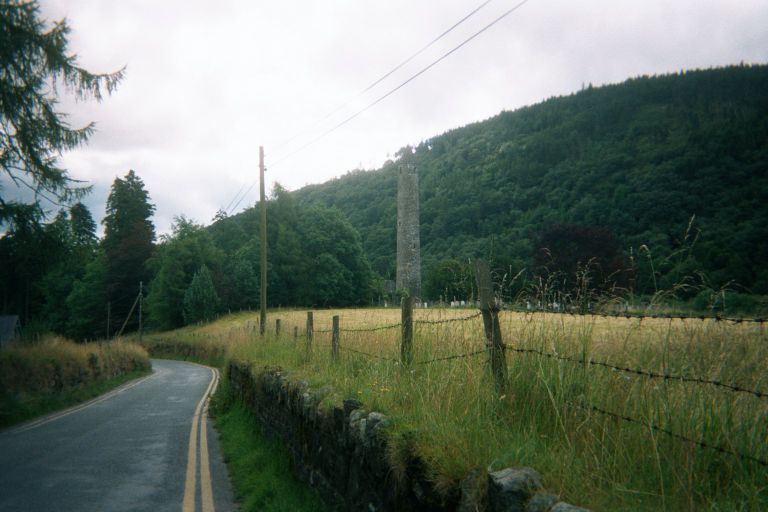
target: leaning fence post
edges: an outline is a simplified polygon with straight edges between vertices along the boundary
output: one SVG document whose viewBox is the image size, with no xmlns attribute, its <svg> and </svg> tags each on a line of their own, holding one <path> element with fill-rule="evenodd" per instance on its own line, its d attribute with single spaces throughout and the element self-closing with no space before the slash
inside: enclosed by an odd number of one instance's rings
<svg viewBox="0 0 768 512">
<path fill-rule="evenodd" d="M 402 297 L 401 306 L 401 361 L 403 365 L 410 365 L 412 361 L 413 320 L 413 311 L 414 299 L 410 296 Z"/>
<path fill-rule="evenodd" d="M 494 297 L 490 269 L 486 261 L 479 258 L 476 262 L 476 276 L 480 306 L 483 318 L 486 341 L 486 345 L 489 351 L 491 369 L 494 379 L 497 392 L 502 392 L 506 386 L 508 373 L 505 356 L 505 352 L 501 334 L 499 319 L 499 308 Z"/>
<path fill-rule="evenodd" d="M 279 337 L 280 335 L 281 321 L 280 319 L 276 319 L 275 322 L 275 331 L 276 337 Z"/>
<path fill-rule="evenodd" d="M 308 354 L 311 350 L 311 348 L 313 337 L 313 312 L 307 312 L 306 327 L 306 348 Z"/>
<path fill-rule="evenodd" d="M 339 315 L 334 315 L 332 321 L 332 357 L 333 361 L 336 361 L 338 357 L 340 336 L 339 319 Z"/>
</svg>

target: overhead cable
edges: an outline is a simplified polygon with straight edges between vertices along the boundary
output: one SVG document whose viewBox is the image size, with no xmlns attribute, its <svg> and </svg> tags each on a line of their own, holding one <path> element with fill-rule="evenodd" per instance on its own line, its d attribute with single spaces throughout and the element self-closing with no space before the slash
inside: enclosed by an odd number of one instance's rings
<svg viewBox="0 0 768 512">
<path fill-rule="evenodd" d="M 302 151 L 348 123 L 393 94 L 451 55 L 477 37 L 528 2 L 530 0 L 523 0 L 508 10 L 458 45 L 441 56 L 397 86 L 359 110 L 297 149 L 274 162 L 273 166 Z"/>
<path fill-rule="evenodd" d="M 410 62 L 448 34 L 484 7 L 493 0 L 487 0 L 485 1 L 424 46 L 401 62 L 393 68 L 370 84 L 358 93 L 360 95 L 365 94 Z M 324 121 L 345 108 L 351 103 L 351 99 L 344 103 L 344 104 L 323 116 L 312 124 L 312 127 Z M 282 141 L 275 145 L 274 151 L 278 150 L 294 140 L 308 131 L 305 129 Z"/>
<path fill-rule="evenodd" d="M 470 42 L 505 18 L 526 4 L 530 0 L 523 0 L 511 8 L 503 13 L 459 44 L 426 66 L 386 93 L 327 130 L 323 132 L 305 144 L 273 162 L 272 167 L 284 161 L 311 146 L 353 120 L 407 85 L 420 76 Z M 245 195 L 238 201 L 233 210 L 239 205 L 242 200 L 254 187 L 256 183 L 254 183 L 248 189 Z M 483 3 L 477 10 L 483 6 Z"/>
</svg>

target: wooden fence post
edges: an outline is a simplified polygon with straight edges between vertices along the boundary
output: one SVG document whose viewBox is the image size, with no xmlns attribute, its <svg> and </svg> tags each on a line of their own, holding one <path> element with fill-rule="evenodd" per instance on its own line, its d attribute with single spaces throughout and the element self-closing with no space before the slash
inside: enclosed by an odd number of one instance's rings
<svg viewBox="0 0 768 512">
<path fill-rule="evenodd" d="M 334 362 L 338 359 L 340 336 L 339 319 L 339 315 L 334 315 L 332 321 L 333 321 L 332 328 L 332 358 Z"/>
<path fill-rule="evenodd" d="M 306 349 L 307 353 L 311 353 L 311 348 L 313 337 L 313 312 L 307 312 L 306 327 Z"/>
<path fill-rule="evenodd" d="M 490 364 L 497 392 L 502 393 L 506 387 L 508 373 L 505 356 L 505 350 L 502 339 L 499 320 L 499 308 L 495 300 L 489 265 L 486 261 L 480 259 L 476 261 L 476 276 L 480 306 L 483 318 L 486 341 L 486 345 L 489 351 Z"/>
<path fill-rule="evenodd" d="M 401 303 L 401 361 L 403 365 L 407 366 L 412 363 L 413 317 L 413 311 L 414 301 L 413 297 L 408 296 L 402 298 Z"/>
<path fill-rule="evenodd" d="M 276 337 L 279 337 L 280 335 L 281 321 L 280 319 L 276 319 L 275 322 L 275 329 Z"/>
<path fill-rule="evenodd" d="M 294 333 L 293 338 L 295 343 L 298 339 L 298 326 L 294 326 Z"/>
</svg>

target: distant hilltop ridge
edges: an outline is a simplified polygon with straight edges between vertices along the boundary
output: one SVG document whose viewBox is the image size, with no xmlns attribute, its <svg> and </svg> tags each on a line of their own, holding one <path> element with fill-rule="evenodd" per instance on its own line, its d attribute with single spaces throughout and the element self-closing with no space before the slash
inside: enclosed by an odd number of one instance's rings
<svg viewBox="0 0 768 512">
<path fill-rule="evenodd" d="M 632 78 L 620 84 L 586 88 L 571 95 L 554 98 L 432 137 L 418 146 L 413 157 L 420 183 L 422 266 L 426 281 L 442 262 L 480 256 L 491 257 L 498 268 L 532 269 L 538 239 L 553 226 L 571 225 L 604 230 L 613 235 L 622 253 L 638 270 L 634 288 L 637 293 L 651 293 L 657 288 L 672 286 L 689 276 L 707 280 L 710 287 L 728 286 L 759 295 L 768 293 L 768 158 L 768 67 L 764 65 L 742 65 L 658 76 Z M 307 186 L 291 194 L 301 205 L 320 204 L 341 210 L 361 235 L 365 251 L 374 271 L 384 278 L 393 280 L 395 265 L 397 164 L 389 161 L 380 170 L 354 171 L 326 183 Z"/>
</svg>

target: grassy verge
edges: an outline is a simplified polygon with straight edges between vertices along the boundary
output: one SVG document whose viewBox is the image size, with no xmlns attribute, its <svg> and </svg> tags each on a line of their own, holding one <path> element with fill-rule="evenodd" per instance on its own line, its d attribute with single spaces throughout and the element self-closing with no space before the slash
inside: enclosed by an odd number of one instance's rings
<svg viewBox="0 0 768 512">
<path fill-rule="evenodd" d="M 299 482 L 291 471 L 288 452 L 278 442 L 263 435 L 256 421 L 238 401 L 227 401 L 226 383 L 222 381 L 222 385 L 214 398 L 211 411 L 215 418 L 215 424 L 220 436 L 222 450 L 233 484 L 235 496 L 242 512 L 312 512 L 328 510 L 317 495 L 303 483 Z"/>
<path fill-rule="evenodd" d="M 764 391 L 768 386 L 768 345 L 763 325 L 693 320 L 570 317 L 564 315 L 503 313 L 502 326 L 505 343 L 523 352 L 508 351 L 509 379 L 506 392 L 495 394 L 484 354 L 404 368 L 393 360 L 399 359 L 399 328 L 364 332 L 352 330 L 398 323 L 399 310 L 315 311 L 315 339 L 309 352 L 302 337 L 295 341 L 291 335 L 259 337 L 253 330 L 254 317 L 239 314 L 196 329 L 163 334 L 166 340 L 198 347 L 225 346 L 229 357 L 285 368 L 295 379 L 305 380 L 315 387 L 330 385 L 335 392 L 328 402 L 354 397 L 362 401 L 366 409 L 383 411 L 393 420 L 392 465 L 395 472 L 411 452 L 426 460 L 436 487 L 450 493 L 470 471 L 529 465 L 543 473 L 546 487 L 573 503 L 599 510 L 756 510 L 768 508 L 768 473 L 759 461 L 768 459 L 768 399 L 707 384 L 655 378 L 595 365 L 592 361 L 667 375 L 682 375 Z M 438 357 L 475 352 L 484 346 L 481 318 L 464 321 L 415 325 L 414 360 L 419 362 Z M 334 363 L 330 356 L 330 321 L 333 314 L 342 315 L 341 355 Z M 305 314 L 298 312 L 271 313 L 270 324 L 281 317 L 283 333 L 292 333 L 294 324 L 303 328 Z M 416 319 L 436 321 L 466 316 L 472 311 L 418 310 Z"/>
<path fill-rule="evenodd" d="M 148 373 L 151 369 L 148 355 L 141 347 L 128 343 L 121 343 L 81 345 L 57 338 L 49 338 L 38 344 L 17 346 L 0 351 L 0 428 L 10 426 L 93 398 L 128 381 Z"/>
<path fill-rule="evenodd" d="M 43 395 L 21 401 L 13 397 L 4 396 L 0 397 L 0 428 L 9 427 L 25 421 L 70 407 L 97 397 L 130 381 L 149 374 L 149 370 L 138 370 L 80 387 L 67 389 L 59 393 Z"/>
</svg>

